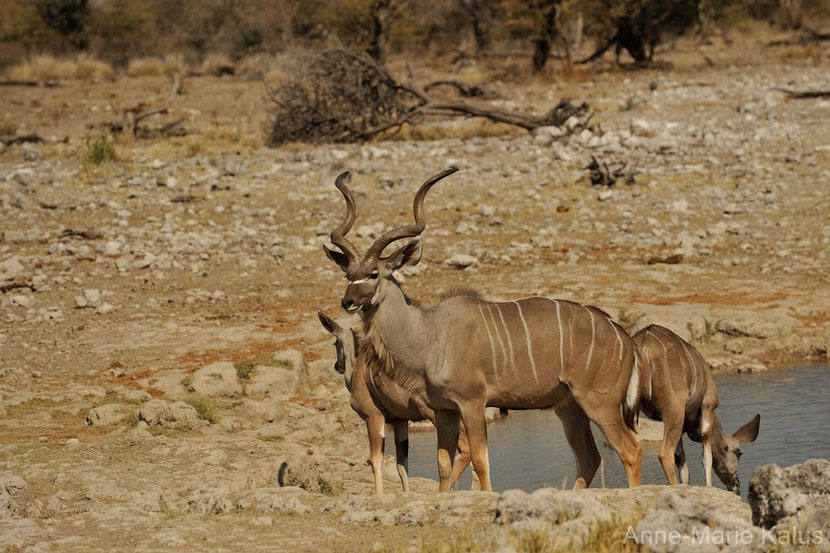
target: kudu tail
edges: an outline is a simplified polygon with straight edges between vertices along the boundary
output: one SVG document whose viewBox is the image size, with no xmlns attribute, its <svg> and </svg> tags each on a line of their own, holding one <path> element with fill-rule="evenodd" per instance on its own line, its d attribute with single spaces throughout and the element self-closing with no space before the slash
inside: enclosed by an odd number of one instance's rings
<svg viewBox="0 0 830 553">
<path fill-rule="evenodd" d="M 626 425 L 631 430 L 636 432 L 640 409 L 643 401 L 651 397 L 651 376 L 647 365 L 635 349 L 634 356 L 634 361 L 625 399 L 622 406 L 623 418 Z"/>
</svg>

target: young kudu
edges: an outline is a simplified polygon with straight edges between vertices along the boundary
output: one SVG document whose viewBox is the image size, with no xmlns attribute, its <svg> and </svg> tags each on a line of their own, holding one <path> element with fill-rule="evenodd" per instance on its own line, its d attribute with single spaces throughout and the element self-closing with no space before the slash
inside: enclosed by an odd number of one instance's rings
<svg viewBox="0 0 830 553">
<path fill-rule="evenodd" d="M 346 312 L 362 314 L 366 340 L 382 363 L 388 375 L 407 391 L 424 388 L 436 418 L 440 491 L 450 489 L 452 463 L 461 419 L 466 428 L 474 467 L 484 490 L 491 490 L 484 412 L 486 406 L 513 409 L 553 408 L 563 423 L 567 439 L 577 459 L 576 488 L 588 487 L 601 461 L 589 424 L 595 422 L 620 456 L 632 487 L 641 483 L 642 448 L 632 434 L 639 397 L 644 391 L 634 343 L 624 330 L 599 309 L 567 301 L 537 297 L 505 302 L 489 302 L 472 295 L 453 296 L 426 310 L 408 302 L 392 273 L 403 266 L 418 264 L 422 250 L 420 235 L 425 228 L 423 198 L 434 184 L 457 170 L 453 168 L 429 178 L 418 191 L 412 204 L 416 223 L 391 230 L 377 238 L 361 259 L 355 246 L 345 237 L 355 221 L 355 202 L 346 182 L 350 173 L 342 173 L 334 182 L 346 201 L 347 213 L 342 223 L 330 233 L 331 241 L 340 251 L 324 248 L 327 255 L 345 271 L 348 284 L 341 303 Z M 417 238 L 384 258 L 380 255 L 395 240 Z"/>
<path fill-rule="evenodd" d="M 396 467 L 404 492 L 409 492 L 408 475 L 408 422 L 427 419 L 435 424 L 435 414 L 426 404 L 426 394 L 422 391 L 420 395 L 412 396 L 385 374 L 378 360 L 372 357 L 372 348 L 362 345 L 358 333 L 353 330 L 346 330 L 321 311 L 317 313 L 324 328 L 335 336 L 336 357 L 335 370 L 344 376 L 346 385 L 351 395 L 351 407 L 366 424 L 370 449 L 369 460 L 373 473 L 376 494 L 383 494 L 383 481 L 382 468 L 385 440 L 385 427 L 387 423 L 392 425 L 396 449 Z M 459 437 L 459 455 L 456 460 L 459 475 L 470 462 L 469 448 L 463 429 Z M 480 488 L 477 476 L 473 474 L 472 490 Z"/>
<path fill-rule="evenodd" d="M 706 485 L 711 486 L 713 465 L 716 473 L 729 490 L 739 494 L 738 461 L 741 454 L 740 445 L 755 441 L 759 431 L 760 418 L 759 414 L 732 435 L 724 434 L 715 410 L 719 403 L 718 394 L 709 366 L 697 350 L 669 329 L 652 324 L 636 333 L 633 338 L 640 350 L 642 361 L 651 372 L 652 392 L 649 398 L 641 398 L 641 410 L 649 417 L 664 422 L 664 436 L 659 457 L 669 484 L 678 484 L 675 469 L 679 471 L 681 483 L 689 484 L 689 473 L 681 436 L 685 431 L 693 441 L 702 443 Z"/>
</svg>

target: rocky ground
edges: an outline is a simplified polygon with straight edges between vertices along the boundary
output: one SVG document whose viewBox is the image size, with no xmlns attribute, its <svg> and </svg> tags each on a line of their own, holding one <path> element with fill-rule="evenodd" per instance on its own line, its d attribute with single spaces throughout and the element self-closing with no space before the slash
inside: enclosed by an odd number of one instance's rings
<svg viewBox="0 0 830 553">
<path fill-rule="evenodd" d="M 315 314 L 320 307 L 349 324 L 338 308 L 343 276 L 319 248 L 344 212 L 332 178 L 350 168 L 359 207 L 354 240 L 361 248 L 386 227 L 410 221 L 411 194 L 426 177 L 452 164 L 462 169 L 429 193 L 424 261 L 404 277 L 406 290 L 427 304 L 457 285 L 470 286 L 495 299 L 547 294 L 599 305 L 632 330 L 651 322 L 667 325 L 698 346 L 716 369 L 757 371 L 783 363 L 826 362 L 830 343 L 830 224 L 830 133 L 828 100 L 788 100 L 777 88 L 830 88 L 827 49 L 747 58 L 749 39 L 723 54 L 721 45 L 682 44 L 666 58 L 676 61 L 673 71 L 587 71 L 553 83 L 534 81 L 519 86 L 492 81 L 507 99 L 500 106 L 526 105 L 542 111 L 564 95 L 587 101 L 594 111 L 594 129 L 562 138 L 554 128 L 529 134 L 469 121 L 429 125 L 437 139 L 384 141 L 359 145 L 261 147 L 261 126 L 266 116 L 259 83 L 231 79 L 191 78 L 168 118 L 184 117 L 192 134 L 182 138 L 117 144 L 119 160 L 97 167 L 86 163 L 87 125 L 109 120 L 137 94 L 165 94 L 165 79 L 133 79 L 0 94 L 0 114 L 16 118 L 20 129 L 54 138 L 40 145 L 0 149 L 0 369 L 0 546 L 12 551 L 316 549 L 336 542 L 343 551 L 437 542 L 469 532 L 487 536 L 507 495 L 459 493 L 435 499 L 435 482 L 413 478 L 414 494 L 372 498 L 365 437 L 332 365 L 334 351 Z M 606 163 L 624 163 L 635 172 L 634 183 L 591 188 L 585 168 L 593 156 Z M 605 490 L 595 498 L 610 510 L 635 496 Z M 703 504 L 727 502 L 719 491 L 688 490 Z M 662 499 L 657 488 L 640 511 L 644 518 Z M 387 489 L 396 489 L 394 469 L 388 462 Z M 748 520 L 748 511 L 738 502 L 732 515 Z"/>
</svg>

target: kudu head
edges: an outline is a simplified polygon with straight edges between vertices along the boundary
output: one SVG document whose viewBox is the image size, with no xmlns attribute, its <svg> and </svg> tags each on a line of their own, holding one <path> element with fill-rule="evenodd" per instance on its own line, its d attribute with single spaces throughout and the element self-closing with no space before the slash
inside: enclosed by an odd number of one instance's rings
<svg viewBox="0 0 830 553">
<path fill-rule="evenodd" d="M 335 262 L 345 273 L 348 284 L 340 305 L 348 312 L 368 311 L 377 306 L 382 296 L 384 287 L 393 282 L 393 272 L 406 265 L 416 265 L 420 260 L 422 250 L 420 236 L 426 225 L 423 208 L 424 198 L 431 187 L 439 181 L 457 171 L 457 168 L 450 168 L 429 178 L 416 193 L 413 204 L 415 223 L 395 228 L 384 233 L 375 240 L 362 258 L 353 244 L 345 237 L 355 222 L 355 203 L 352 193 L 346 185 L 350 177 L 350 172 L 341 173 L 336 179 L 335 185 L 342 194 L 346 203 L 347 211 L 344 221 L 330 233 L 331 241 L 340 251 L 330 249 L 323 245 L 327 256 Z M 416 238 L 389 255 L 381 257 L 384 250 L 392 243 L 399 240 L 412 237 Z"/>
<path fill-rule="evenodd" d="M 741 427 L 738 431 L 731 435 L 720 433 L 720 439 L 714 436 L 712 453 L 713 469 L 728 490 L 740 495 L 740 482 L 738 477 L 739 459 L 742 454 L 740 449 L 741 445 L 754 442 L 758 436 L 760 421 L 760 414 L 756 414 L 750 421 Z"/>
<path fill-rule="evenodd" d="M 345 376 L 347 383 L 350 383 L 357 353 L 357 338 L 353 331 L 344 329 L 333 320 L 321 311 L 318 311 L 318 316 L 324 328 L 329 332 L 335 336 L 336 359 L 334 369 L 340 374 Z"/>
</svg>

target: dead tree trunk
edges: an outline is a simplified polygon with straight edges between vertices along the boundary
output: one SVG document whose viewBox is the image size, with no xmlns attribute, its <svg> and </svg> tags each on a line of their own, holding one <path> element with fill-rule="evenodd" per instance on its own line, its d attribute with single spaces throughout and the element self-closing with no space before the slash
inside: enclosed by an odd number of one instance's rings
<svg viewBox="0 0 830 553">
<path fill-rule="evenodd" d="M 533 56 L 532 58 L 533 70 L 537 72 L 543 69 L 547 62 L 551 53 L 552 45 L 558 34 L 557 21 L 557 15 L 559 0 L 548 0 L 541 3 L 540 9 L 542 10 L 544 17 L 543 25 L 537 36 L 533 41 Z"/>
<path fill-rule="evenodd" d="M 476 53 L 477 57 L 481 57 L 489 47 L 490 43 L 489 29 L 488 28 L 490 16 L 486 0 L 460 0 L 460 4 L 463 10 L 467 12 L 471 22 L 476 48 Z"/>
<path fill-rule="evenodd" d="M 387 44 L 386 28 L 388 21 L 389 11 L 391 0 L 374 0 L 370 7 L 370 17 L 372 22 L 372 26 L 369 44 L 367 52 L 371 58 L 381 65 L 385 64 L 387 49 Z"/>
</svg>

